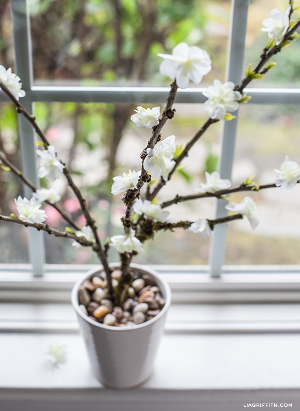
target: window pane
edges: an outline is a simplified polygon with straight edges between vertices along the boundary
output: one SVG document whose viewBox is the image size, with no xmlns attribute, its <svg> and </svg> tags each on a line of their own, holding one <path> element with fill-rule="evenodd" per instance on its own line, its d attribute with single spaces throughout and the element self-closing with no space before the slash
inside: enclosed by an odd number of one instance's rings
<svg viewBox="0 0 300 411">
<path fill-rule="evenodd" d="M 60 156 L 67 164 L 71 164 L 74 179 L 88 197 L 91 209 L 97 221 L 102 241 L 111 235 L 122 234 L 123 230 L 120 219 L 124 214 L 124 206 L 120 199 L 121 195 L 112 197 L 110 193 L 113 176 L 121 174 L 129 169 L 138 171 L 141 165 L 139 155 L 147 144 L 151 131 L 134 125 L 128 118 L 134 111 L 135 106 L 128 105 L 96 104 L 62 104 L 58 103 L 40 104 L 36 105 L 36 117 L 46 131 L 49 141 L 54 144 Z M 207 264 L 209 241 L 196 234 L 177 229 L 173 232 L 159 233 L 155 242 L 149 241 L 144 252 L 135 260 L 156 263 Z M 187 168 L 175 174 L 174 181 L 169 182 L 157 199 L 158 203 L 171 199 L 177 194 L 192 194 L 195 182 L 203 181 L 203 174 L 206 169 L 213 170 L 216 166 L 220 126 L 216 125 L 203 140 L 197 143 L 194 151 L 183 164 L 190 164 Z M 192 137 L 207 117 L 202 105 L 176 105 L 176 115 L 164 130 L 163 138 L 175 133 L 178 144 L 186 144 L 188 138 Z M 46 259 L 48 263 L 64 263 L 97 262 L 83 246 L 78 250 L 71 246 L 70 241 L 46 235 Z M 194 221 L 199 217 L 214 218 L 214 202 L 207 200 L 202 202 L 186 203 L 170 207 L 170 221 L 190 220 Z M 64 207 L 80 225 L 85 225 L 85 220 L 81 215 L 78 204 L 70 190 L 66 188 L 65 180 L 63 176 L 55 185 L 61 194 Z M 50 225 L 64 230 L 67 224 L 63 224 L 56 211 L 46 205 L 45 210 L 49 217 L 48 221 Z M 117 261 L 117 254 L 111 251 L 110 261 Z M 194 184 L 189 183 L 192 175 Z M 121 141 L 117 144 L 119 137 Z"/>
<path fill-rule="evenodd" d="M 161 76 L 157 70 L 162 59 L 156 53 L 170 53 L 176 44 L 184 41 L 191 45 L 197 45 L 209 52 L 214 63 L 212 71 L 206 76 L 203 84 L 210 84 L 215 77 L 224 80 L 224 75 L 230 16 L 230 2 L 221 2 L 216 0 L 208 2 L 194 0 L 136 1 L 122 0 L 118 1 L 98 0 L 77 1 L 71 0 L 38 0 L 30 2 L 31 24 L 35 84 L 44 84 L 119 85 L 168 85 L 170 80 Z"/>
<path fill-rule="evenodd" d="M 299 264 L 300 228 L 299 208 L 300 204 L 300 188 L 299 185 L 290 190 L 282 191 L 278 188 L 263 190 L 259 192 L 232 194 L 232 201 L 239 202 L 246 196 L 251 195 L 258 206 L 260 224 L 253 232 L 246 218 L 229 224 L 229 228 L 226 252 L 226 264 Z M 299 106 L 249 106 L 240 109 L 240 118 L 235 159 L 233 171 L 233 181 L 235 185 L 240 185 L 246 178 L 256 174 L 254 180 L 260 184 L 274 183 L 276 175 L 275 169 L 279 169 L 287 154 L 292 160 L 300 164 L 299 139 Z"/>
<path fill-rule="evenodd" d="M 271 10 L 276 8 L 283 12 L 287 10 L 288 0 L 260 0 L 250 2 L 248 17 L 246 42 L 245 63 L 245 69 L 251 63 L 254 68 L 259 61 L 259 57 L 269 38 L 267 33 L 260 30 L 263 27 L 262 22 L 264 19 L 269 18 Z M 272 61 L 276 62 L 276 66 L 270 70 L 263 80 L 256 80 L 250 83 L 249 87 L 262 87 L 262 82 L 269 87 L 300 87 L 299 68 L 300 63 L 299 42 L 294 43 L 272 58 Z M 293 17 L 296 21 L 299 17 L 299 10 L 294 12 Z"/>
<path fill-rule="evenodd" d="M 0 242 L 1 246 L 0 263 L 28 263 L 27 246 L 27 241 L 28 231 L 25 227 L 12 223 L 0 221 Z M 15 108 L 9 104 L 1 104 L 0 119 L 0 150 L 7 159 L 20 169 L 22 170 L 18 145 L 17 132 L 17 117 Z M 21 195 L 23 198 L 23 188 L 19 179 L 3 165 L 0 160 L 0 215 L 10 216 L 13 212 L 17 215 L 14 199 Z"/>
</svg>

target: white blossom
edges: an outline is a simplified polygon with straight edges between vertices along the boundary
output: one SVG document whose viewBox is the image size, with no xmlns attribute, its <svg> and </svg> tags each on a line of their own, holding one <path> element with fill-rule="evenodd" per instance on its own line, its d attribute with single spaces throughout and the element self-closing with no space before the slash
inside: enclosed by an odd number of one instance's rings
<svg viewBox="0 0 300 411">
<path fill-rule="evenodd" d="M 135 237 L 135 231 L 131 229 L 129 234 L 127 235 L 118 235 L 111 237 L 111 241 L 110 244 L 111 246 L 116 248 L 116 250 L 120 253 L 129 252 L 129 253 L 134 251 L 138 252 L 138 253 L 142 251 L 143 247 L 141 242 Z"/>
<path fill-rule="evenodd" d="M 289 22 L 290 4 L 284 14 L 279 9 L 273 9 L 270 14 L 270 18 L 264 19 L 262 23 L 265 28 L 260 29 L 268 33 L 268 37 L 274 39 L 276 45 L 279 45 L 281 42 L 283 37 L 287 31 L 289 26 Z"/>
<path fill-rule="evenodd" d="M 148 108 L 146 109 L 140 106 L 138 106 L 136 110 L 135 109 L 136 113 L 131 116 L 131 120 L 139 127 L 144 127 L 148 129 L 150 129 L 156 125 L 158 124 L 158 119 L 160 116 L 160 107 L 155 107 L 152 109 Z"/>
<path fill-rule="evenodd" d="M 64 345 L 58 342 L 53 342 L 48 345 L 48 346 L 46 350 L 46 356 L 49 361 L 54 365 L 56 366 L 66 361 L 66 350 Z"/>
<path fill-rule="evenodd" d="M 170 169 L 170 158 L 172 157 L 175 150 L 175 137 L 176 136 L 172 135 L 163 140 L 156 144 L 156 146 L 152 149 L 147 147 L 147 155 L 144 161 L 144 166 L 145 170 L 149 171 L 151 175 L 152 180 L 156 179 L 159 176 L 166 175 L 166 171 Z"/>
<path fill-rule="evenodd" d="M 138 214 L 139 215 L 144 215 L 149 218 L 159 221 L 163 222 L 167 220 L 169 213 L 168 211 L 163 211 L 159 205 L 149 202 L 151 201 L 138 199 L 134 202 L 133 207 L 133 212 Z"/>
<path fill-rule="evenodd" d="M 9 90 L 14 96 L 18 101 L 20 97 L 24 97 L 26 95 L 25 91 L 21 89 L 22 85 L 20 82 L 20 79 L 16 74 L 12 73 L 12 71 L 10 67 L 7 71 L 4 66 L 0 65 L 0 80 Z"/>
<path fill-rule="evenodd" d="M 41 205 L 41 204 L 37 202 L 35 198 L 33 197 L 29 200 L 25 197 L 24 196 L 24 200 L 20 195 L 17 200 L 15 198 L 15 202 L 19 215 L 19 217 L 22 221 L 32 223 L 43 223 L 47 217 L 47 216 L 44 210 L 40 209 Z"/>
<path fill-rule="evenodd" d="M 199 233 L 205 238 L 209 237 L 211 233 L 211 229 L 209 225 L 208 220 L 199 218 L 189 227 L 189 230 L 195 233 Z"/>
<path fill-rule="evenodd" d="M 176 78 L 176 83 L 179 88 L 187 88 L 190 80 L 196 85 L 200 83 L 204 75 L 208 74 L 211 69 L 211 59 L 207 52 L 196 46 L 189 47 L 186 43 L 182 42 L 175 47 L 172 52 L 173 55 L 157 54 L 164 59 L 160 66 L 160 73 L 174 79 Z"/>
<path fill-rule="evenodd" d="M 54 146 L 50 145 L 46 150 L 37 150 L 36 152 L 40 157 L 40 167 L 38 171 L 38 177 L 41 178 L 46 177 L 48 181 L 52 182 L 56 180 L 63 172 L 65 166 L 57 159 L 55 150 Z"/>
<path fill-rule="evenodd" d="M 36 198 L 37 202 L 41 203 L 47 201 L 49 201 L 52 205 L 61 199 L 61 197 L 57 191 L 53 188 L 48 188 L 50 189 L 44 188 L 39 188 L 41 189 L 37 189 L 35 193 L 32 195 Z"/>
<path fill-rule="evenodd" d="M 133 170 L 133 171 L 129 170 L 128 174 L 124 172 L 122 176 L 117 176 L 113 178 L 114 183 L 113 183 L 111 191 L 112 195 L 116 195 L 123 192 L 128 190 L 129 189 L 133 189 L 137 187 L 137 185 L 139 178 L 141 174 L 141 171 L 136 172 Z"/>
<path fill-rule="evenodd" d="M 166 181 L 168 180 L 168 176 L 170 172 L 174 167 L 176 163 L 175 162 L 174 160 L 170 160 L 166 158 L 165 159 L 165 171 L 161 174 L 162 178 Z"/>
<path fill-rule="evenodd" d="M 79 237 L 83 237 L 88 241 L 94 242 L 94 237 L 93 232 L 90 226 L 84 226 L 81 231 L 77 231 L 76 234 Z M 81 244 L 76 241 L 75 240 L 72 244 L 73 247 L 77 248 L 77 249 L 81 247 Z"/>
<path fill-rule="evenodd" d="M 289 189 L 295 186 L 300 178 L 300 168 L 296 162 L 295 161 L 291 161 L 288 156 L 286 156 L 284 161 L 281 165 L 279 170 L 273 170 L 277 172 L 277 177 L 276 175 L 275 182 L 276 186 L 281 186 L 281 190 L 285 189 Z"/>
<path fill-rule="evenodd" d="M 232 203 L 230 204 L 225 206 L 226 209 L 233 211 L 240 214 L 245 215 L 248 219 L 250 223 L 252 229 L 254 229 L 258 226 L 259 222 L 258 218 L 257 217 L 258 212 L 257 207 L 255 203 L 252 198 L 247 196 L 242 200 L 240 204 L 236 203 Z"/>
<path fill-rule="evenodd" d="M 213 193 L 217 191 L 226 189 L 230 188 L 231 184 L 230 180 L 226 179 L 221 179 L 219 173 L 215 171 L 216 172 L 214 172 L 210 174 L 206 172 L 205 171 L 206 183 L 201 183 L 199 188 L 194 188 L 194 191 L 198 193 L 204 193 L 206 192 Z"/>
<path fill-rule="evenodd" d="M 223 120 L 227 111 L 232 112 L 238 109 L 239 107 L 238 101 L 242 98 L 241 92 L 234 91 L 235 86 L 233 82 L 227 82 L 223 84 L 218 80 L 214 80 L 213 86 L 209 86 L 203 93 L 208 99 L 204 104 L 205 109 L 209 110 L 209 116 L 213 119 L 217 118 Z"/>
</svg>

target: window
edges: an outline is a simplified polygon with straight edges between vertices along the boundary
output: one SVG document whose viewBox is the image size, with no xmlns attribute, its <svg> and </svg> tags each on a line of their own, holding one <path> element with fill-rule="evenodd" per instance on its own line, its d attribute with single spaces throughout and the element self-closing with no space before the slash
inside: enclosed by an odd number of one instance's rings
<svg viewBox="0 0 300 411">
<path fill-rule="evenodd" d="M 200 113 L 205 99 L 202 95 L 203 87 L 217 77 L 224 81 L 225 63 L 225 52 L 220 50 L 220 42 L 223 51 L 229 40 L 226 78 L 238 83 L 246 64 L 258 57 L 262 42 L 261 36 L 254 37 L 252 23 L 247 25 L 248 11 L 255 24 L 255 33 L 259 32 L 261 20 L 274 6 L 274 1 L 263 1 L 263 12 L 259 1 L 249 3 L 243 0 L 198 2 L 166 1 L 160 8 L 161 14 L 156 16 L 157 10 L 139 9 L 140 5 L 134 2 L 125 2 L 123 11 L 108 2 L 89 2 L 84 9 L 79 2 L 74 6 L 69 1 L 36 1 L 12 0 L 11 6 L 15 52 L 15 68 L 28 95 L 21 101 L 29 111 L 34 110 L 63 151 L 72 145 L 72 136 L 68 136 L 66 130 L 47 123 L 46 119 L 51 117 L 49 113 L 56 114 L 59 122 L 59 112 L 68 113 L 67 126 L 80 128 L 80 124 L 69 124 L 76 117 L 87 128 L 87 145 L 95 146 L 103 136 L 95 135 L 88 128 L 88 116 L 94 119 L 97 112 L 102 114 L 94 124 L 97 128 L 112 126 L 103 123 L 103 113 L 119 110 L 129 112 L 138 104 L 163 104 L 168 92 L 167 83 L 155 76 L 158 61 L 155 56 L 162 46 L 162 42 L 155 40 L 146 46 L 151 48 L 147 68 L 150 74 L 147 78 L 142 71 L 130 73 L 131 56 L 141 50 L 133 37 L 137 29 L 152 30 L 142 24 L 152 17 L 167 47 L 171 48 L 182 39 L 196 43 L 203 37 L 203 47 L 209 50 L 214 62 L 214 53 L 217 59 L 216 66 L 200 87 L 180 90 L 176 100 L 186 114 L 167 126 L 171 134 L 174 128 L 188 127 L 191 134 L 196 127 L 188 113 Z M 219 154 L 219 168 L 223 178 L 231 178 L 232 171 L 242 176 L 239 164 L 243 159 L 240 138 L 236 140 L 237 128 L 242 137 L 247 133 L 246 128 L 254 130 L 259 122 L 258 116 L 276 118 L 284 130 L 291 116 L 285 117 L 286 104 L 291 104 L 290 112 L 296 113 L 300 98 L 300 89 L 291 88 L 300 80 L 293 70 L 298 61 L 290 61 L 291 72 L 286 82 L 281 83 L 276 76 L 270 78 L 267 88 L 251 88 L 247 91 L 252 98 L 248 106 L 240 109 L 239 118 L 210 130 L 214 147 L 203 145 L 203 153 Z M 185 262 L 177 258 L 178 252 L 174 251 L 174 263 L 201 264 L 204 273 L 208 264 L 210 274 L 214 277 L 220 276 L 224 262 L 231 265 L 238 263 L 251 264 L 272 264 L 272 259 L 256 258 L 254 246 L 252 257 L 247 259 L 243 248 L 237 250 L 237 241 L 242 248 L 243 238 L 246 250 L 253 241 L 249 233 L 241 233 L 239 237 L 233 229 L 240 229 L 237 223 L 230 228 L 228 237 L 226 225 L 217 226 L 211 242 L 203 241 L 200 252 L 195 245 Z M 35 275 L 42 275 L 44 263 L 54 263 L 52 257 L 57 250 L 56 262 L 92 262 L 83 254 L 78 261 L 70 253 L 59 256 L 63 243 L 46 237 L 46 252 L 42 233 L 29 230 L 29 259 Z M 37 184 L 34 134 L 26 120 L 19 118 L 21 153 L 24 173 Z M 103 197 L 97 204 L 105 215 L 111 213 L 118 217 L 120 210 Z M 181 251 L 184 243 L 195 243 L 187 237 L 192 233 L 176 234 L 175 238 Z M 217 201 L 216 216 L 225 215 L 225 201 Z M 299 264 L 299 259 L 296 252 L 282 262 L 288 264 Z M 279 149 L 270 162 L 272 170 L 281 159 Z M 213 217 L 215 204 L 212 200 L 202 210 L 211 210 L 207 217 Z M 297 234 L 292 234 L 293 240 L 277 244 L 279 248 L 299 240 Z M 148 138 L 137 130 L 134 142 Z M 36 34 L 41 26 L 49 27 L 40 38 Z M 122 18 L 124 33 L 120 32 L 115 23 Z M 156 262 L 165 262 L 157 250 L 154 255 Z M 286 6 L 286 0 L 279 0 L 277 6 L 283 10 Z M 264 130 L 260 123 L 261 133 L 270 133 L 271 128 Z M 5 109 L 6 100 L 1 93 L 1 103 Z M 170 31 L 170 20 L 176 27 L 176 31 Z M 122 42 L 123 33 L 127 41 L 126 48 Z M 162 254 L 169 255 L 170 249 L 166 248 Z M 79 172 L 74 160 L 74 172 Z M 8 16 L 8 2 L 4 2 Z M 105 236 L 105 223 L 101 222 Z M 167 245 L 162 235 L 161 243 Z M 221 130 L 221 144 L 218 136 Z M 250 117 L 252 124 L 246 123 Z M 145 66 L 145 60 L 139 63 Z M 263 154 L 260 159 L 263 166 Z M 105 156 L 103 151 L 98 155 Z M 53 253 L 51 247 L 56 247 Z"/>
</svg>

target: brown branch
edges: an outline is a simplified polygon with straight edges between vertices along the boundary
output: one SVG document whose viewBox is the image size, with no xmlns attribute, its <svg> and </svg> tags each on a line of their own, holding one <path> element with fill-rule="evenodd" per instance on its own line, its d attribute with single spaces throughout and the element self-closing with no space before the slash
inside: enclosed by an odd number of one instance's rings
<svg viewBox="0 0 300 411">
<path fill-rule="evenodd" d="M 250 191 L 259 191 L 263 189 L 280 187 L 275 185 L 275 183 L 270 183 L 272 184 L 267 184 L 259 186 L 242 184 L 238 187 L 230 189 L 220 190 L 213 193 L 208 192 L 191 195 L 183 196 L 176 195 L 172 200 L 166 201 L 160 204 L 161 208 L 165 208 L 171 206 L 172 204 L 176 204 L 181 202 L 193 200 L 203 198 L 214 197 L 219 199 L 223 196 L 229 194 L 237 192 Z"/>
<path fill-rule="evenodd" d="M 16 175 L 27 185 L 32 189 L 32 191 L 36 192 L 38 188 L 33 184 L 32 184 L 30 180 L 26 178 L 24 174 L 19 170 L 5 157 L 0 153 L 0 160 L 10 168 L 12 172 Z M 66 221 L 74 228 L 79 231 L 81 230 L 81 227 L 63 210 L 60 206 L 55 203 L 53 204 L 48 201 L 44 201 L 48 204 L 57 210 Z"/>
</svg>

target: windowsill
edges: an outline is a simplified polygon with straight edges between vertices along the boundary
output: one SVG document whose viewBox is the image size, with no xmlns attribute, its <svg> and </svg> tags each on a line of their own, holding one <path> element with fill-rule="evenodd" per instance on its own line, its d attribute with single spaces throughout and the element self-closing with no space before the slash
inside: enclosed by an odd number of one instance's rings
<svg viewBox="0 0 300 411">
<path fill-rule="evenodd" d="M 129 410 L 197 411 L 201 410 L 232 411 L 244 409 L 244 403 L 261 402 L 293 402 L 294 410 L 300 402 L 300 359 L 297 354 L 300 344 L 300 307 L 293 298 L 285 301 L 274 294 L 275 300 L 267 304 L 230 301 L 221 303 L 211 300 L 199 304 L 196 293 L 201 284 L 207 288 L 209 281 L 203 277 L 192 284 L 186 277 L 186 288 L 181 297 L 174 279 L 170 282 L 176 297 L 171 307 L 166 324 L 166 331 L 160 346 L 153 373 L 148 381 L 141 387 L 131 390 L 117 391 L 104 388 L 91 374 L 84 346 L 71 305 L 67 301 L 66 296 L 69 292 L 68 280 L 62 281 L 60 288 L 57 283 L 53 283 L 51 298 L 51 286 L 46 293 L 45 288 L 51 279 L 33 281 L 29 287 L 25 280 L 19 292 L 11 274 L 10 281 L 2 282 L 2 294 L 10 290 L 20 294 L 2 301 L 0 305 L 0 337 L 1 341 L 0 360 L 0 396 L 1 410 L 20 411 L 60 410 L 85 411 L 102 409 L 100 411 Z M 48 344 L 54 341 L 59 341 L 66 346 L 67 358 L 65 363 L 55 368 L 47 361 L 45 351 Z M 24 287 L 29 293 L 42 294 L 33 302 L 25 301 Z M 284 296 L 288 292 L 297 294 L 298 288 L 286 285 L 280 285 Z M 227 292 L 233 294 L 237 284 L 230 288 L 227 281 Z M 267 290 L 265 281 L 262 287 L 265 293 L 275 291 Z M 57 299 L 58 288 L 63 294 Z M 293 284 L 299 282 L 294 277 Z"/>
</svg>

